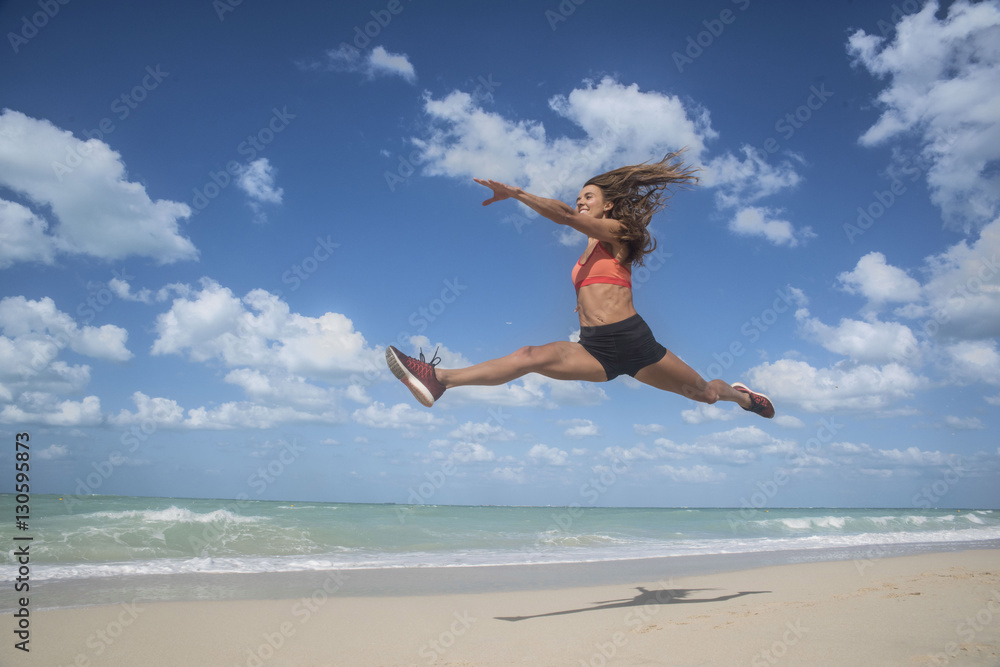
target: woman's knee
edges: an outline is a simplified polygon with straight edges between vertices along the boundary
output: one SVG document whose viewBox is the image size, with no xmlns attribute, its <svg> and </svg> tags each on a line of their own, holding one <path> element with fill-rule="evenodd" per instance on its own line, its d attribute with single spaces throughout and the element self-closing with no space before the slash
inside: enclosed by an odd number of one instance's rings
<svg viewBox="0 0 1000 667">
<path fill-rule="evenodd" d="M 536 372 L 548 368 L 555 359 L 555 354 L 549 345 L 543 345 L 541 346 L 525 346 L 515 351 L 513 355 L 516 364 L 518 368 L 526 372 Z"/>
<path fill-rule="evenodd" d="M 699 386 L 691 387 L 690 397 L 697 401 L 705 403 L 710 405 L 716 403 L 719 399 L 719 393 L 716 387 L 713 386 L 713 382 L 704 383 Z"/>
<path fill-rule="evenodd" d="M 514 362 L 518 369 L 527 372 L 533 371 L 539 364 L 542 358 L 538 346 L 524 346 L 515 351 L 512 355 Z"/>
</svg>

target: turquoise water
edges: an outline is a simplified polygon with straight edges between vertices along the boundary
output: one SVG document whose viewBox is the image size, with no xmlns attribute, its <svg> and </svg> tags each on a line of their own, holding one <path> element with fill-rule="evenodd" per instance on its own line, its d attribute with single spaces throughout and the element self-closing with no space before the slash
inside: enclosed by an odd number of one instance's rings
<svg viewBox="0 0 1000 667">
<path fill-rule="evenodd" d="M 1000 510 L 858 509 L 723 509 L 410 506 L 363 504 L 147 498 L 104 496 L 72 497 L 32 496 L 28 530 L 17 530 L 13 519 L 0 523 L 0 538 L 8 548 L 0 575 L 7 582 L 17 577 L 14 537 L 30 537 L 31 575 L 33 581 L 82 580 L 129 575 L 292 572 L 371 568 L 398 568 L 610 561 L 656 557 L 854 548 L 867 549 L 881 545 L 918 548 L 1000 540 Z M 14 509 L 14 496 L 4 493 L 2 506 Z"/>
</svg>

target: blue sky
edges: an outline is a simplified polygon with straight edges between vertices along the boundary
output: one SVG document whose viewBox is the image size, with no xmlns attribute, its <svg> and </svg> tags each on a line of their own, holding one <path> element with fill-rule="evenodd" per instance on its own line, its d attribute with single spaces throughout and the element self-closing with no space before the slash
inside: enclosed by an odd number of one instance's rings
<svg viewBox="0 0 1000 667">
<path fill-rule="evenodd" d="M 706 3 L 512 2 L 499 9 L 478 3 L 286 2 L 81 3 L 38 0 L 0 6 L 5 43 L 0 49 L 0 427 L 8 444 L 0 458 L 12 463 L 14 433 L 31 433 L 33 492 L 414 503 L 666 506 L 998 506 L 1000 482 L 1000 176 L 1000 3 L 767 3 L 745 0 Z M 571 201 L 588 176 L 682 148 L 703 170 L 699 187 L 678 192 L 652 225 L 661 248 L 634 277 L 636 306 L 661 342 L 706 376 L 743 382 L 773 397 L 779 416 L 768 422 L 728 404 L 702 406 L 623 378 L 604 384 L 552 381 L 533 375 L 500 387 L 453 389 L 427 411 L 384 368 L 384 346 L 440 353 L 445 368 L 480 362 L 528 345 L 572 339 L 578 331 L 570 270 L 586 241 L 508 201 L 482 208 L 489 194 L 472 176 L 513 182 L 535 193 Z"/>
</svg>

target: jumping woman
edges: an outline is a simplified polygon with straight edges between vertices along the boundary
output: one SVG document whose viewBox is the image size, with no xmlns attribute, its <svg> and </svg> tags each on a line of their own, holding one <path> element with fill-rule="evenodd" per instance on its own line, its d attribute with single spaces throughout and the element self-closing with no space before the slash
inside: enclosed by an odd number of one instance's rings
<svg viewBox="0 0 1000 667">
<path fill-rule="evenodd" d="M 440 361 L 436 356 L 429 362 L 407 356 L 391 345 L 386 351 L 387 365 L 423 405 L 430 407 L 448 388 L 467 385 L 488 386 L 504 384 L 533 372 L 553 379 L 606 382 L 624 373 L 645 384 L 709 404 L 727 400 L 766 418 L 774 417 L 774 406 L 765 395 L 753 392 L 741 383 L 729 384 L 719 379 L 705 381 L 697 372 L 655 340 L 651 330 L 632 305 L 631 266 L 642 266 L 644 256 L 655 250 L 656 243 L 647 229 L 653 214 L 665 208 L 664 192 L 668 185 L 683 185 L 697 182 L 696 170 L 678 160 L 681 152 L 668 154 L 662 161 L 618 168 L 590 179 L 580 190 L 575 209 L 560 201 L 535 196 L 522 189 L 491 180 L 473 179 L 492 190 L 493 195 L 483 206 L 507 199 L 517 200 L 557 224 L 568 226 L 588 236 L 588 245 L 572 271 L 580 323 L 580 342 L 563 341 L 524 347 L 506 356 L 461 369 L 436 368 Z"/>
</svg>

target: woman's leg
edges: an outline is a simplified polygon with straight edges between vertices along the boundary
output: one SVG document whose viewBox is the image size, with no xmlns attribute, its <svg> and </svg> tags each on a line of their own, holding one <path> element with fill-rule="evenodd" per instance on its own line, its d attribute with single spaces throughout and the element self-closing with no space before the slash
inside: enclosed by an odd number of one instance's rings
<svg viewBox="0 0 1000 667">
<path fill-rule="evenodd" d="M 704 380 L 697 372 L 668 350 L 660 361 L 643 368 L 634 375 L 635 379 L 654 387 L 682 395 L 696 401 L 712 404 L 719 400 L 735 402 L 745 409 L 749 409 L 751 402 L 750 396 L 737 390 L 722 380 L 717 379 L 710 381 Z"/>
<path fill-rule="evenodd" d="M 435 368 L 436 379 L 447 388 L 470 385 L 489 386 L 504 384 L 532 372 L 560 380 L 576 380 L 603 382 L 608 380 L 603 366 L 578 343 L 562 341 L 539 346 L 526 346 L 509 355 L 461 369 L 449 369 Z"/>
</svg>

